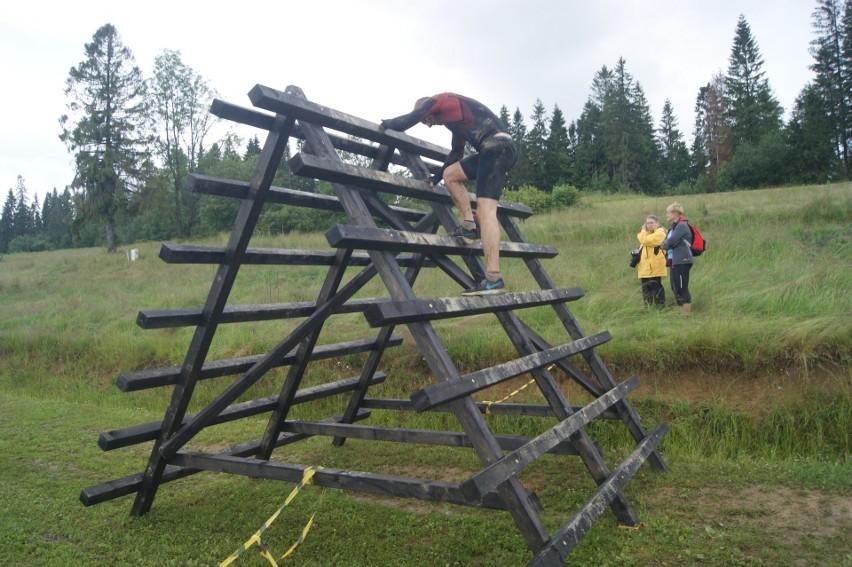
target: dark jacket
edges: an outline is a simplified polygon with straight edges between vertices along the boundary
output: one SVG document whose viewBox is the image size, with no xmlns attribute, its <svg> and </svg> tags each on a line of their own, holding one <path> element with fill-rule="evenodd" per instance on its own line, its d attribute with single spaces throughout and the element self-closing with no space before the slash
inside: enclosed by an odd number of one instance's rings
<svg viewBox="0 0 852 567">
<path fill-rule="evenodd" d="M 662 250 L 671 251 L 672 265 L 687 264 L 692 264 L 694 260 L 691 250 L 691 241 L 692 235 L 687 222 L 682 216 L 679 220 L 673 223 L 661 245 Z"/>
</svg>

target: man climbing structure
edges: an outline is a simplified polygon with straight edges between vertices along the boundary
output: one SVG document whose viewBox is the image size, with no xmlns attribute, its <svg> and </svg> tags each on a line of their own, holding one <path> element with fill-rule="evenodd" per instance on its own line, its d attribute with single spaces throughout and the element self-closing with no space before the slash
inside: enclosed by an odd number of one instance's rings
<svg viewBox="0 0 852 567">
<path fill-rule="evenodd" d="M 505 125 L 490 109 L 476 100 L 453 93 L 443 93 L 419 99 L 410 113 L 390 119 L 382 120 L 381 126 L 388 130 L 404 131 L 420 122 L 428 126 L 443 125 L 452 133 L 451 150 L 438 173 L 430 181 L 432 187 L 442 180 L 462 218 L 462 223 L 451 235 L 467 244 L 482 242 L 487 276 L 472 288 L 464 291 L 461 295 L 488 295 L 502 293 L 506 288 L 500 273 L 499 255 L 500 229 L 497 217 L 497 204 L 500 198 L 507 173 L 517 161 L 517 148 Z M 470 180 L 476 180 L 477 218 L 473 214 L 469 195 L 464 183 Z M 464 149 L 468 142 L 477 153 L 464 157 Z"/>
</svg>

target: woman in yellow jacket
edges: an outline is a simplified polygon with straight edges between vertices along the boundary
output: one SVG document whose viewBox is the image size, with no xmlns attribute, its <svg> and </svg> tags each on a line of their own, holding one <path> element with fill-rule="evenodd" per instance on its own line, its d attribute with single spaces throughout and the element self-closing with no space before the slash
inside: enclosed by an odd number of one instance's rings
<svg viewBox="0 0 852 567">
<path fill-rule="evenodd" d="M 637 265 L 637 273 L 642 285 L 642 294 L 646 306 L 665 307 L 665 290 L 661 283 L 661 278 L 667 275 L 666 254 L 660 247 L 666 235 L 666 231 L 661 225 L 657 217 L 650 215 L 646 217 L 642 228 L 637 235 L 641 250 L 640 259 Z"/>
</svg>

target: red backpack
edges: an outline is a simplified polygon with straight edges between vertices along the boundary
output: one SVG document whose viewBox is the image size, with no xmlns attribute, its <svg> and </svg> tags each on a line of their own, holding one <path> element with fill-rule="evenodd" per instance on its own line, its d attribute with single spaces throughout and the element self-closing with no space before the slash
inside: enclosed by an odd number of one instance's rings
<svg viewBox="0 0 852 567">
<path fill-rule="evenodd" d="M 693 256 L 699 256 L 705 251 L 706 247 L 706 241 L 697 228 L 692 225 L 687 221 L 688 226 L 690 229 L 692 235 L 691 244 L 691 251 Z"/>
</svg>

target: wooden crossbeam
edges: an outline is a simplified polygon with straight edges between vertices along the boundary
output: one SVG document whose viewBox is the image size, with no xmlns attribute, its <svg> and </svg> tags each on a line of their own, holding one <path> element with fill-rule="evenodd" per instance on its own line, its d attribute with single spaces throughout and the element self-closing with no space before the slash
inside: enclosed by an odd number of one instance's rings
<svg viewBox="0 0 852 567">
<path fill-rule="evenodd" d="M 482 244 L 460 244 L 454 237 L 423 233 L 400 231 L 375 227 L 360 227 L 348 225 L 335 225 L 326 232 L 326 239 L 332 247 L 390 251 L 391 252 L 414 252 L 451 255 L 468 255 L 483 256 Z M 545 245 L 523 244 L 508 242 L 500 242 L 500 257 L 531 258 L 553 258 L 559 253 L 554 247 Z"/>
<path fill-rule="evenodd" d="M 480 412 L 486 414 L 537 417 L 555 417 L 552 407 L 542 404 L 520 403 L 501 403 L 480 402 L 475 403 Z M 413 402 L 409 399 L 365 398 L 360 407 L 371 409 L 401 411 L 415 411 Z M 611 410 L 605 410 L 599 418 L 611 420 L 619 419 L 618 414 Z M 429 412 L 450 412 L 446 407 L 436 406 L 423 410 Z M 569 408 L 572 413 L 579 410 L 583 406 L 573 406 Z"/>
<path fill-rule="evenodd" d="M 303 302 L 253 305 L 241 305 L 229 306 L 224 309 L 220 320 L 221 324 L 248 322 L 306 317 L 313 313 L 316 308 L 316 302 Z M 169 328 L 202 324 L 204 317 L 201 308 L 181 308 L 179 309 L 153 310 L 140 311 L 137 316 L 137 326 L 146 329 Z M 362 312 L 371 305 L 390 301 L 390 298 L 362 298 L 351 300 L 343 304 L 334 314 L 355 313 Z"/>
<path fill-rule="evenodd" d="M 368 307 L 364 312 L 367 322 L 373 327 L 403 324 L 419 321 L 430 321 L 486 313 L 495 313 L 501 311 L 528 308 L 560 302 L 574 301 L 584 296 L 581 288 L 570 288 L 523 292 L 506 293 L 498 295 L 426 299 L 377 303 Z"/>
<path fill-rule="evenodd" d="M 593 348 L 611 340 L 610 332 L 605 331 L 595 335 L 576 340 L 564 345 L 529 355 L 465 375 L 458 380 L 433 384 L 413 394 L 411 399 L 415 409 L 419 412 L 472 394 L 513 378 L 551 364 L 557 361 Z"/>
<path fill-rule="evenodd" d="M 180 374 L 180 367 L 167 367 L 156 369 L 139 371 L 123 374 L 118 377 L 116 384 L 120 390 L 127 392 L 172 385 L 176 383 Z M 243 357 L 205 362 L 199 373 L 198 379 L 203 380 L 246 372 L 263 358 L 263 354 Z M 335 344 L 318 346 L 312 352 L 312 360 L 320 360 L 353 354 L 372 350 L 375 344 L 375 339 L 362 339 Z M 291 352 L 276 360 L 274 366 L 284 366 L 292 364 L 295 353 Z M 388 346 L 399 346 L 403 339 L 401 335 L 394 335 Z"/>
<path fill-rule="evenodd" d="M 518 473 L 541 456 L 565 441 L 590 422 L 616 401 L 624 398 L 628 392 L 635 388 L 639 383 L 638 376 L 631 377 L 553 427 L 507 455 L 502 459 L 486 467 L 461 485 L 462 490 L 468 497 L 473 498 L 490 491 L 509 477 Z"/>
<path fill-rule="evenodd" d="M 635 474 L 639 468 L 654 451 L 669 428 L 666 423 L 660 423 L 642 440 L 636 446 L 622 463 L 613 470 L 605 482 L 599 485 L 595 492 L 561 529 L 553 536 L 548 544 L 540 550 L 527 567 L 545 567 L 564 566 L 565 558 L 591 527 L 593 523 L 604 511 L 611 500 L 627 483 Z"/>
<path fill-rule="evenodd" d="M 107 451 L 138 444 L 156 439 L 162 425 L 161 420 L 101 433 L 98 440 L 98 445 L 103 451 Z M 277 396 L 271 396 L 263 398 L 234 404 L 225 409 L 210 425 L 225 423 L 246 417 L 262 414 L 271 411 L 277 401 Z M 360 381 L 358 376 L 302 389 L 294 397 L 293 404 L 301 404 L 354 390 Z M 370 386 L 385 382 L 386 374 L 379 372 L 373 375 L 369 382 Z M 194 417 L 190 415 L 185 417 L 185 421 Z"/>
<path fill-rule="evenodd" d="M 292 433 L 302 433 L 314 436 L 331 436 L 376 441 L 418 444 L 422 445 L 456 447 L 473 447 L 469 437 L 466 433 L 403 428 L 377 427 L 339 423 L 326 423 L 303 421 L 286 421 L 281 431 Z M 509 451 L 515 451 L 531 441 L 532 437 L 524 436 L 494 435 L 502 450 Z M 551 446 L 548 452 L 555 454 L 570 455 L 577 455 L 577 451 L 571 443 L 567 442 Z"/>
<path fill-rule="evenodd" d="M 431 188 L 428 182 L 397 175 L 383 171 L 371 170 L 353 165 L 322 158 L 298 152 L 288 163 L 295 174 L 336 183 L 356 185 L 363 188 L 430 202 L 452 205 L 452 199 L 447 189 L 440 185 Z M 498 200 L 498 213 L 520 218 L 526 218 L 532 215 L 532 210 L 528 206 Z M 470 194 L 472 208 L 476 209 L 476 195 Z"/>
<path fill-rule="evenodd" d="M 242 263 L 256 265 L 291 265 L 314 266 L 331 266 L 334 261 L 335 252 L 326 250 L 266 249 L 255 249 L 249 248 L 246 252 Z M 159 256 L 164 262 L 175 264 L 220 264 L 227 263 L 228 259 L 226 248 L 219 247 L 192 245 L 184 245 L 167 243 L 162 245 Z M 368 254 L 360 253 L 352 255 L 349 265 L 356 266 L 367 266 L 371 261 Z M 410 265 L 412 256 L 397 256 L 398 263 L 404 267 Z"/>
<path fill-rule="evenodd" d="M 344 212 L 338 198 L 334 196 L 278 187 L 271 187 L 266 202 L 271 203 L 289 205 L 336 212 Z M 191 192 L 240 199 L 244 199 L 248 193 L 249 187 L 247 182 L 238 181 L 193 173 L 188 175 L 187 186 Z M 426 211 L 394 206 L 390 206 L 391 210 L 407 220 L 416 222 L 426 215 Z"/>
<path fill-rule="evenodd" d="M 81 492 L 79 499 L 84 506 L 90 506 L 131 494 L 138 491 L 142 487 L 143 479 L 143 473 L 138 473 L 96 485 L 84 488 Z M 219 454 L 237 457 L 248 457 L 256 454 L 260 446 L 260 440 L 253 440 L 227 449 Z M 180 479 L 203 471 L 198 469 L 169 465 L 165 467 L 161 482 L 165 483 Z M 280 434 L 275 446 L 282 446 L 294 443 L 309 438 L 304 434 Z M 370 416 L 370 412 L 365 410 L 359 412 L 354 421 L 366 419 Z M 342 416 L 334 416 L 324 421 L 338 421 Z"/>
</svg>

